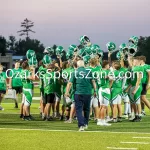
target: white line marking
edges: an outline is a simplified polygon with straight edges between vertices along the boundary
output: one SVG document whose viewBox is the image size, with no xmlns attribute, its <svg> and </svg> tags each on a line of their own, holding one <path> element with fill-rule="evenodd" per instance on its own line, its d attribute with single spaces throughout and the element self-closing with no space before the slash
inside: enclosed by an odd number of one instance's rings
<svg viewBox="0 0 150 150">
<path fill-rule="evenodd" d="M 54 130 L 40 129 L 28 129 L 14 128 L 0 128 L 0 130 L 17 130 L 32 131 L 40 131 L 55 132 L 78 132 L 78 128 L 77 130 Z M 103 133 L 118 134 L 150 134 L 150 133 L 145 133 L 131 132 L 116 132 L 102 131 L 86 131 L 82 133 L 88 132 L 91 133 Z"/>
<path fill-rule="evenodd" d="M 134 137 L 132 138 L 139 139 L 150 139 L 150 137 Z"/>
<path fill-rule="evenodd" d="M 122 144 L 150 144 L 149 142 L 119 142 Z"/>
<path fill-rule="evenodd" d="M 122 150 L 137 150 L 137 148 L 125 148 L 113 147 L 107 147 L 107 149 Z"/>
</svg>

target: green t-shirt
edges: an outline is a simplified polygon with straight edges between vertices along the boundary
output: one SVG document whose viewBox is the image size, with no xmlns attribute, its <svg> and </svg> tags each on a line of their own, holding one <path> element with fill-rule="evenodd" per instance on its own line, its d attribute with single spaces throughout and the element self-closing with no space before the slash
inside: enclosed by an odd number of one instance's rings
<svg viewBox="0 0 150 150">
<path fill-rule="evenodd" d="M 33 89 L 33 84 L 32 80 L 31 80 L 27 78 L 31 76 L 31 72 L 28 70 L 22 70 L 20 75 L 23 86 L 23 88 L 28 89 Z"/>
<path fill-rule="evenodd" d="M 55 91 L 54 84 L 54 72 L 47 72 L 44 76 L 44 93 L 46 94 L 50 94 L 55 92 L 54 89 Z"/>
<path fill-rule="evenodd" d="M 92 79 L 93 81 L 92 72 L 90 70 L 83 67 L 79 67 L 78 69 L 74 71 L 71 75 L 70 82 L 72 82 L 74 84 L 75 88 L 75 94 L 79 94 L 80 96 L 80 94 L 91 95 L 92 93 Z"/>
<path fill-rule="evenodd" d="M 40 68 L 38 70 L 39 77 L 40 79 L 39 88 L 44 88 L 44 83 L 43 79 L 45 72 L 46 74 L 47 69 L 42 66 L 40 66 Z"/>
<path fill-rule="evenodd" d="M 110 70 L 106 70 L 102 69 L 99 75 L 98 84 L 99 87 L 105 88 L 109 88 L 110 86 L 110 82 L 108 77 Z"/>
<path fill-rule="evenodd" d="M 148 73 L 150 70 L 150 65 L 145 64 L 142 66 L 140 67 L 143 67 L 143 71 L 144 69 L 143 74 L 142 83 L 147 84 L 148 80 Z"/>
<path fill-rule="evenodd" d="M 144 72 L 144 68 L 141 66 L 136 66 L 132 68 L 132 76 L 130 80 L 131 85 L 134 86 L 136 85 L 137 79 L 138 78 L 137 73 L 143 74 L 142 73 Z M 141 86 L 142 83 L 142 78 L 140 84 Z"/>
<path fill-rule="evenodd" d="M 22 70 L 21 68 L 15 69 L 15 68 L 11 70 L 9 76 L 12 80 L 12 84 L 11 82 L 12 86 L 13 87 L 22 87 L 23 86 L 22 83 L 20 75 Z"/>
<path fill-rule="evenodd" d="M 0 74 L 0 90 L 4 90 L 5 91 L 7 86 L 6 83 L 6 74 L 7 73 L 3 72 L 1 73 Z"/>
</svg>

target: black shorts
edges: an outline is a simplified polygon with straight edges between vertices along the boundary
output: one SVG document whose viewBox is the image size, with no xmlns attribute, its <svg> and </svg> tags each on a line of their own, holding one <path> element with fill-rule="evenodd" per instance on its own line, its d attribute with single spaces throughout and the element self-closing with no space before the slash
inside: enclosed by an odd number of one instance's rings
<svg viewBox="0 0 150 150">
<path fill-rule="evenodd" d="M 43 103 L 45 103 L 45 97 L 44 90 L 42 89 L 40 89 L 40 95 L 42 99 Z"/>
<path fill-rule="evenodd" d="M 53 93 L 49 94 L 45 94 L 45 100 L 42 102 L 46 104 L 49 103 L 54 103 L 55 101 L 55 94 Z"/>
<path fill-rule="evenodd" d="M 6 94 L 6 90 L 0 90 L 0 94 Z"/>
<path fill-rule="evenodd" d="M 142 90 L 141 95 L 146 95 L 147 93 L 147 92 L 146 88 L 147 84 L 142 84 Z"/>
<path fill-rule="evenodd" d="M 12 89 L 16 90 L 16 94 L 21 94 L 22 92 L 22 87 L 12 87 Z"/>
</svg>

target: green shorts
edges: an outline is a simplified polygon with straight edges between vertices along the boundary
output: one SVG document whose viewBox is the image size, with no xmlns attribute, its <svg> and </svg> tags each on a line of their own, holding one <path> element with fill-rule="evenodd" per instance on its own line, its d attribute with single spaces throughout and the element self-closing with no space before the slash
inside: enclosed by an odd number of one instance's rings
<svg viewBox="0 0 150 150">
<path fill-rule="evenodd" d="M 142 90 L 142 86 L 139 86 L 137 89 L 135 94 L 133 95 L 132 93 L 135 87 L 136 86 L 134 86 L 130 88 L 129 93 L 130 102 L 133 104 L 135 103 L 138 104 L 140 103 L 140 98 Z"/>
</svg>

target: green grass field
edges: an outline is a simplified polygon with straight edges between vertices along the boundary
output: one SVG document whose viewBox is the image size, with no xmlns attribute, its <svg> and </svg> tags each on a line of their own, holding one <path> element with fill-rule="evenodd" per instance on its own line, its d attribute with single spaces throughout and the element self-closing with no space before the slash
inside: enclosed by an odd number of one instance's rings
<svg viewBox="0 0 150 150">
<path fill-rule="evenodd" d="M 88 130 L 85 132 L 78 132 L 77 123 L 75 120 L 73 124 L 66 124 L 63 122 L 56 119 L 56 120 L 48 122 L 44 121 L 41 121 L 39 113 L 39 101 L 33 101 L 31 108 L 31 112 L 35 118 L 35 121 L 22 121 L 19 117 L 19 109 L 13 109 L 14 105 L 12 100 L 4 100 L 2 105 L 5 109 L 4 111 L 0 111 L 0 150 L 18 150 L 22 149 L 33 150 L 57 150 L 61 149 L 68 150 L 72 149 L 80 150 L 84 149 L 93 150 L 117 149 L 140 150 L 150 150 L 150 113 L 146 108 L 146 112 L 147 116 L 143 117 L 142 122 L 134 123 L 124 119 L 122 123 L 116 123 L 109 127 L 103 127 L 97 126 L 94 121 L 90 121 Z M 35 90 L 35 97 L 39 97 L 39 92 L 37 88 Z M 150 90 L 147 97 L 150 98 Z"/>
</svg>

